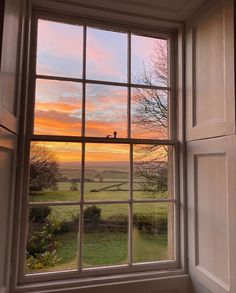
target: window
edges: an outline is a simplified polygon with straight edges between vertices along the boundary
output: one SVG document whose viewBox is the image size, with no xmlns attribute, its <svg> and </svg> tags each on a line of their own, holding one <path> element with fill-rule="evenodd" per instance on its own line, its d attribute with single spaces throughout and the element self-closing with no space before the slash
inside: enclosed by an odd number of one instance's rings
<svg viewBox="0 0 236 293">
<path fill-rule="evenodd" d="M 107 26 L 70 22 L 65 20 L 59 22 L 52 17 L 37 16 L 33 22 L 34 48 L 32 54 L 35 58 L 35 62 L 31 61 L 30 104 L 28 114 L 28 133 L 31 133 L 26 142 L 29 149 L 26 167 L 29 179 L 26 187 L 27 193 L 27 206 L 25 227 L 27 231 L 22 248 L 22 262 L 25 277 L 51 274 L 52 278 L 56 274 L 62 273 L 75 276 L 99 275 L 120 272 L 129 272 L 177 267 L 178 259 L 177 226 L 178 218 L 176 188 L 176 143 L 173 133 L 173 83 L 170 77 L 173 66 L 170 61 L 171 40 L 167 35 L 161 38 L 157 35 L 138 31 L 126 31 Z"/>
</svg>

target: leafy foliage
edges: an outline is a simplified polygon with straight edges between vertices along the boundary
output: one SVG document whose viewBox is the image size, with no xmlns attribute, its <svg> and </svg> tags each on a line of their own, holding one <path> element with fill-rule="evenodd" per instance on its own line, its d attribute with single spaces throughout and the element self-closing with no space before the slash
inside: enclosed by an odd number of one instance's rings
<svg viewBox="0 0 236 293">
<path fill-rule="evenodd" d="M 28 267 L 32 269 L 36 269 L 53 266 L 60 260 L 57 254 L 58 243 L 55 239 L 55 234 L 59 231 L 60 227 L 58 223 L 49 215 L 44 220 L 43 225 L 41 225 L 42 218 L 39 222 L 31 222 L 29 223 L 30 227 L 29 232 L 27 244 L 27 263 Z M 35 221 L 35 217 L 34 220 Z"/>
<path fill-rule="evenodd" d="M 32 207 L 29 212 L 29 220 L 32 222 L 39 223 L 43 223 L 47 217 L 48 216 L 50 215 L 51 211 L 50 207 Z"/>
</svg>

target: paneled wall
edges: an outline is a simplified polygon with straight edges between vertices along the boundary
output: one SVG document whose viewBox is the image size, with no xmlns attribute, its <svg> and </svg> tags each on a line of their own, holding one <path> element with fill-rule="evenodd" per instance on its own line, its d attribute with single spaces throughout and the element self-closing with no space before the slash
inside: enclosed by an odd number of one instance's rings
<svg viewBox="0 0 236 293">
<path fill-rule="evenodd" d="M 202 293 L 236 293 L 236 236 L 236 151 L 235 118 L 234 29 L 234 0 L 210 0 L 195 17 L 188 22 L 186 28 L 186 116 L 187 165 L 188 230 L 189 258 L 189 268 L 192 280 L 193 292 Z M 0 29 L 1 60 L 0 77 L 0 235 L 0 293 L 5 293 L 9 292 L 14 197 L 16 161 L 16 151 L 18 135 L 18 107 L 21 70 L 20 58 L 22 53 L 21 40 L 24 0 L 6 0 L 1 2 L 0 8 L 4 6 L 4 17 Z M 118 283 L 101 287 L 80 288 L 79 292 L 136 292 L 189 293 L 188 284 L 188 277 L 171 279 L 166 278 L 125 284 Z"/>
<path fill-rule="evenodd" d="M 12 226 L 14 198 L 14 172 L 15 157 L 16 143 L 16 136 L 0 127 L 0 233 L 1 237 L 0 246 L 0 292 L 3 293 L 9 292 L 8 289 L 9 289 L 10 273 L 9 275 L 10 269 L 11 250 L 12 242 Z"/>
<path fill-rule="evenodd" d="M 217 293 L 236 292 L 236 285 L 235 281 L 236 269 L 235 231 L 236 223 L 236 187 L 235 183 L 236 165 L 235 109 L 234 40 L 234 9 L 232 0 L 219 1 L 217 0 L 205 5 L 196 17 L 188 23 L 186 37 L 186 109 L 187 165 L 187 179 L 188 215 L 189 263 L 190 273 L 193 280 L 193 292 L 210 292 Z"/>
<path fill-rule="evenodd" d="M 186 49 L 187 57 L 186 79 L 187 85 L 187 140 L 193 140 L 233 134 L 235 130 L 235 109 L 232 104 L 234 93 L 234 34 L 233 11 L 233 1 L 227 0 L 225 1 L 211 1 L 215 3 L 212 8 L 202 8 L 207 10 L 202 12 L 187 26 L 187 45 Z"/>
<path fill-rule="evenodd" d="M 21 46 L 20 42 L 22 18 L 23 1 L 17 0 L 6 0 L 1 2 L 1 6 L 0 39 L 1 50 L 0 75 L 0 238 L 0 293 L 6 293 L 10 291 L 10 275 L 11 255 L 12 241 L 13 219 L 13 213 L 15 190 L 16 151 L 17 145 L 18 121 L 18 100 L 19 102 L 18 90 L 20 78 L 20 68 L 19 57 L 21 53 Z"/>
</svg>

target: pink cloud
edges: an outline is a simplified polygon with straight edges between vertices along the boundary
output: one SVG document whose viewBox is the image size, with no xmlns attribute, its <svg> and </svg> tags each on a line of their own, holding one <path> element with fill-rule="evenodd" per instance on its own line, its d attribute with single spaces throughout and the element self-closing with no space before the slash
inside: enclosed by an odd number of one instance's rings
<svg viewBox="0 0 236 293">
<path fill-rule="evenodd" d="M 165 46 L 167 43 L 167 41 L 165 40 L 152 38 L 148 37 L 138 36 L 133 35 L 132 38 L 132 42 L 131 46 L 132 50 L 132 54 L 139 58 L 144 60 L 145 61 L 149 59 L 152 55 L 153 54 L 155 49 L 158 44 L 161 46 Z"/>
<path fill-rule="evenodd" d="M 83 46 L 83 31 L 82 27 L 55 22 L 43 20 L 39 20 L 38 27 L 38 50 L 42 52 L 43 51 L 52 54 L 53 56 L 60 57 L 64 58 L 77 59 L 77 60 L 82 58 Z"/>
</svg>

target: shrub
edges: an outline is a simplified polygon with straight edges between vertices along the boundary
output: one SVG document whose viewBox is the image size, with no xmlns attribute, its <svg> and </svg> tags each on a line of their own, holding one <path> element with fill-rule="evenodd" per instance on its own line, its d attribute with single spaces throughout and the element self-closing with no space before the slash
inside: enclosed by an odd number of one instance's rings
<svg viewBox="0 0 236 293">
<path fill-rule="evenodd" d="M 123 223 L 127 223 L 128 221 L 128 216 L 120 213 L 121 214 L 115 214 L 111 216 L 108 217 L 108 220 L 115 222 Z"/>
<path fill-rule="evenodd" d="M 101 209 L 96 206 L 97 205 L 93 205 L 88 207 L 84 210 L 84 219 L 88 221 L 94 222 L 98 222 L 101 218 Z"/>
<path fill-rule="evenodd" d="M 48 216 L 50 215 L 51 211 L 52 210 L 48 207 L 34 207 L 30 209 L 29 216 L 29 220 L 35 223 L 43 223 Z"/>
<path fill-rule="evenodd" d="M 27 258 L 27 264 L 29 268 L 34 269 L 39 269 L 41 268 L 54 266 L 55 264 L 61 260 L 57 255 L 55 250 L 52 252 L 46 251 L 46 252 L 39 254 L 36 255 L 36 257 L 32 256 L 32 255 Z"/>
<path fill-rule="evenodd" d="M 75 181 L 71 181 L 70 191 L 78 191 L 78 183 Z"/>
<path fill-rule="evenodd" d="M 134 224 L 138 229 L 144 232 L 155 233 L 161 234 L 165 234 L 167 233 L 168 225 L 167 214 L 161 215 L 157 215 L 153 213 L 148 213 L 150 214 L 144 213 L 135 213 L 133 218 Z"/>
<path fill-rule="evenodd" d="M 77 216 L 73 216 L 71 221 L 65 221 L 65 220 L 60 223 L 60 230 L 56 233 L 59 234 L 67 232 L 76 231 L 78 230 L 79 222 L 79 215 Z"/>
<path fill-rule="evenodd" d="M 52 266 L 61 259 L 57 255 L 57 251 L 58 243 L 55 239 L 56 232 L 60 229 L 58 224 L 53 219 L 49 217 L 44 223 L 45 224 L 39 227 L 37 224 L 35 231 L 35 224 L 31 223 L 30 231 L 28 235 L 27 248 L 27 265 L 31 268 L 37 269 L 39 268 Z"/>
</svg>

